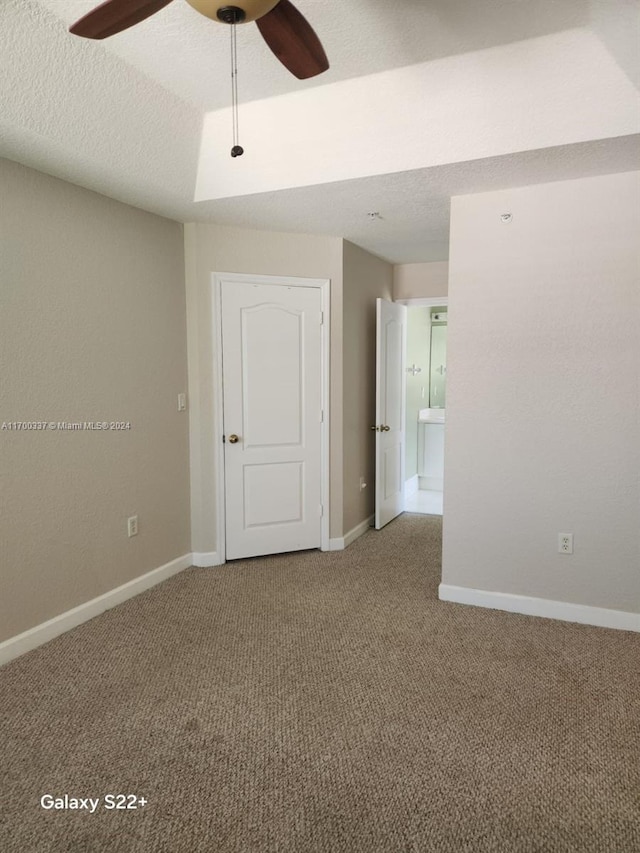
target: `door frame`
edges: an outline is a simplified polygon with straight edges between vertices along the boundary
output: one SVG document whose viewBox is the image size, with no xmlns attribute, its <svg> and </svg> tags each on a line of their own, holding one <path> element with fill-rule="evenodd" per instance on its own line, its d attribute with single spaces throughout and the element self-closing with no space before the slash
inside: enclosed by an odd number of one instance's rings
<svg viewBox="0 0 640 853">
<path fill-rule="evenodd" d="M 399 299 L 394 299 L 393 301 L 404 305 L 408 308 L 415 307 L 435 307 L 444 306 L 448 307 L 448 296 L 438 298 L 436 297 L 410 297 Z"/>
<path fill-rule="evenodd" d="M 408 297 L 396 300 L 394 300 L 404 305 L 408 308 L 419 307 L 436 307 L 443 306 L 448 309 L 448 295 L 441 297 Z M 407 493 L 405 480 L 404 487 L 404 500 L 406 504 Z M 405 443 L 406 441 L 406 420 L 405 422 Z M 405 378 L 405 388 L 406 386 L 406 376 Z M 446 429 L 446 422 L 445 424 L 445 431 Z"/>
<path fill-rule="evenodd" d="M 216 500 L 216 516 L 215 520 L 216 548 L 220 565 L 226 562 L 225 470 L 225 459 L 222 439 L 224 427 L 222 341 L 222 287 L 224 282 L 315 288 L 320 290 L 323 319 L 321 333 L 321 390 L 323 418 L 321 425 L 321 499 L 322 506 L 320 550 L 329 551 L 330 493 L 330 289 L 330 279 L 323 279 L 243 273 L 214 272 L 212 276 L 213 384 L 213 403 L 214 407 L 213 430 L 215 469 L 214 476 Z"/>
</svg>

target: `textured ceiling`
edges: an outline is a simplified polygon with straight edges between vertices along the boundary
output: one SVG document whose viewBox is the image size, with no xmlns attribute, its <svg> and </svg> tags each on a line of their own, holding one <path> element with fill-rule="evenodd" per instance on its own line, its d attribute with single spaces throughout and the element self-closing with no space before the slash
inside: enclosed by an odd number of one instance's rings
<svg viewBox="0 0 640 853">
<path fill-rule="evenodd" d="M 184 0 L 176 0 L 148 21 L 102 43 L 70 37 L 66 27 L 98 3 L 93 0 L 1 0 L 0 5 L 0 155 L 159 214 L 186 221 L 207 219 L 254 228 L 340 235 L 393 262 L 435 260 L 447 257 L 449 199 L 453 194 L 639 168 L 637 137 L 601 139 L 539 151 L 526 151 L 392 175 L 381 175 L 198 204 L 193 203 L 203 112 L 229 106 L 229 30 L 197 14 Z M 323 0 L 295 0 L 324 43 L 332 69 L 311 81 L 296 81 L 266 48 L 254 24 L 239 28 L 239 84 L 241 101 L 257 100 L 441 58 L 507 45 L 571 30 L 593 32 L 626 77 L 637 86 L 640 79 L 637 45 L 638 0 L 352 0 L 346 4 Z M 370 223 L 366 210 L 379 210 L 384 218 Z"/>
<path fill-rule="evenodd" d="M 254 100 L 381 71 L 588 25 L 590 4 L 585 0 L 399 0 L 296 0 L 296 5 L 311 23 L 324 45 L 331 64 L 330 71 L 309 81 L 297 81 L 282 67 L 264 43 L 254 23 L 238 27 L 239 63 L 239 93 L 241 100 Z M 176 0 L 148 20 L 108 40 L 108 50 L 184 99 L 207 111 L 227 106 L 230 99 L 229 28 L 201 16 L 183 0 Z M 51 11 L 66 28 L 98 3 L 93 0 L 40 0 L 41 5 Z"/>
<path fill-rule="evenodd" d="M 357 245 L 394 263 L 406 263 L 443 260 L 448 257 L 450 197 L 458 195 L 609 173 L 614 163 L 617 171 L 640 170 L 640 136 L 627 136 L 611 140 L 584 143 L 374 177 L 198 204 L 195 209 L 197 219 L 213 219 L 223 224 L 262 229 L 267 221 L 272 229 L 305 233 L 339 234 Z M 381 219 L 369 219 L 367 212 L 379 212 Z M 296 213 L 295 221 L 290 217 L 293 209 Z"/>
</svg>

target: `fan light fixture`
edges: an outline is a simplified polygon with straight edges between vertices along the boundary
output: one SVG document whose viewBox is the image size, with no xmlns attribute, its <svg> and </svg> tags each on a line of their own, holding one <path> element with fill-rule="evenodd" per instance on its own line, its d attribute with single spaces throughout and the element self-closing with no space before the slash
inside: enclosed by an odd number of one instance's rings
<svg viewBox="0 0 640 853">
<path fill-rule="evenodd" d="M 224 0 L 187 0 L 193 9 L 216 22 L 232 25 L 254 21 L 269 48 L 288 70 L 299 79 L 306 79 L 322 73 L 330 67 L 321 43 L 311 26 L 290 0 L 239 0 L 224 6 Z M 74 35 L 91 39 L 102 39 L 110 37 L 144 21 L 170 4 L 173 0 L 106 0 L 74 23 L 68 30 Z"/>
<path fill-rule="evenodd" d="M 217 22 L 231 25 L 231 63 L 233 129 L 234 141 L 231 156 L 235 158 L 243 154 L 243 150 L 238 141 L 238 106 L 236 24 L 254 21 L 269 48 L 288 70 L 299 79 L 306 79 L 325 72 L 330 66 L 321 43 L 311 26 L 290 0 L 238 0 L 235 4 L 221 5 L 225 0 L 187 0 L 190 6 L 204 16 Z M 74 35 L 91 39 L 105 39 L 144 21 L 170 4 L 173 0 L 104 0 L 100 4 L 73 24 L 68 30 Z"/>
<path fill-rule="evenodd" d="M 223 6 L 219 0 L 186 0 L 197 11 L 210 19 L 227 23 L 244 23 L 254 21 L 271 11 L 277 4 L 279 0 L 246 0 Z"/>
</svg>

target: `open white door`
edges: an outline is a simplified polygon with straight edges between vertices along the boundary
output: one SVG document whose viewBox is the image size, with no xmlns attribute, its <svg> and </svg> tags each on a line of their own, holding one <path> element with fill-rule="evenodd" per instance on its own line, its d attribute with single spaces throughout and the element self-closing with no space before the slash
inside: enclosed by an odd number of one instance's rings
<svg viewBox="0 0 640 853">
<path fill-rule="evenodd" d="M 405 361 L 406 339 L 406 306 L 378 298 L 376 302 L 377 313 L 376 360 L 376 460 L 375 505 L 375 528 L 380 529 L 403 511 L 403 497 L 405 462 Z"/>
</svg>

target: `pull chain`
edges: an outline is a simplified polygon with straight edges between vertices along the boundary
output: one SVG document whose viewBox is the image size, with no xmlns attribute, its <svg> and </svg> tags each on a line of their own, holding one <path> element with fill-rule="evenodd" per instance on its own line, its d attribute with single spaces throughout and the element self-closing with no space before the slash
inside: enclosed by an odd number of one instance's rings
<svg viewBox="0 0 640 853">
<path fill-rule="evenodd" d="M 231 152 L 232 157 L 240 156 L 244 153 L 244 149 L 240 146 L 238 138 L 239 134 L 238 108 L 237 61 L 237 52 L 236 25 L 235 22 L 231 24 L 231 72 L 232 90 L 231 94 L 232 100 L 233 145 Z"/>
</svg>

